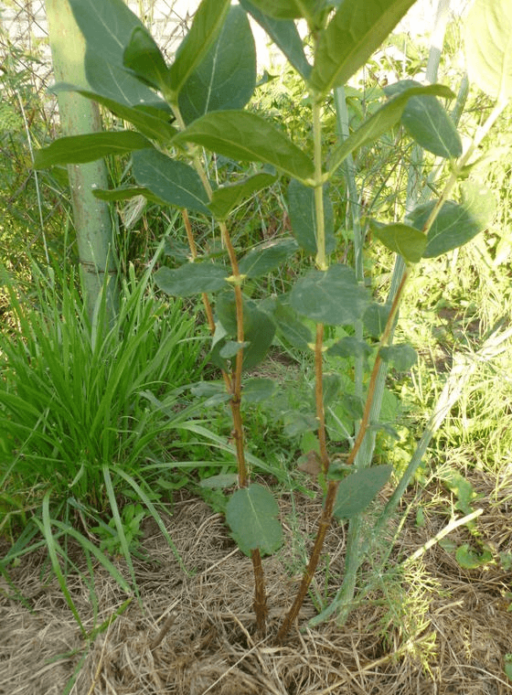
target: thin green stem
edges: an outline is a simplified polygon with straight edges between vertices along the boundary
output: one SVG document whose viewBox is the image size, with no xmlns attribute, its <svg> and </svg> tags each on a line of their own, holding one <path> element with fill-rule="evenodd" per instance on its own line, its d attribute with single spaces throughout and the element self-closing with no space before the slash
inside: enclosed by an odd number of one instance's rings
<svg viewBox="0 0 512 695">
<path fill-rule="evenodd" d="M 317 247 L 316 264 L 320 270 L 326 270 L 328 266 L 326 255 L 325 232 L 323 192 L 322 153 L 322 136 L 321 123 L 322 107 L 316 100 L 313 104 L 313 127 L 315 175 L 314 179 L 315 185 L 314 191 L 315 209 L 315 216 L 317 236 Z"/>
</svg>

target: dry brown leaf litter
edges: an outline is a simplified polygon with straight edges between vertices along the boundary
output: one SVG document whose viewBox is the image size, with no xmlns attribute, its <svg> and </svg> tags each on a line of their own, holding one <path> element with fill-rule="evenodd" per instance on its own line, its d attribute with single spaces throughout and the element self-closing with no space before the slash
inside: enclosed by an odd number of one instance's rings
<svg viewBox="0 0 512 695">
<path fill-rule="evenodd" d="M 31 605 L 31 611 L 12 598 L 12 591 L 3 579 L 0 585 L 0 694 L 5 695 L 61 695 L 83 656 L 84 660 L 71 695 L 253 695 L 500 695 L 512 692 L 512 685 L 504 675 L 504 655 L 512 652 L 512 612 L 508 612 L 507 589 L 512 591 L 512 577 L 498 566 L 469 571 L 462 570 L 452 556 L 436 545 L 406 578 L 403 590 L 397 582 L 375 584 L 366 601 L 354 609 L 344 627 L 333 622 L 307 630 L 307 619 L 316 613 L 311 601 L 304 606 L 301 617 L 302 632 L 296 631 L 283 646 L 272 642 L 282 614 L 293 593 L 320 509 L 318 504 L 297 496 L 281 500 L 282 518 L 289 541 L 285 550 L 265 560 L 270 609 L 269 634 L 263 641 L 254 634 L 252 606 L 252 564 L 234 546 L 219 515 L 213 513 L 202 501 L 187 499 L 177 502 L 166 524 L 191 576 L 186 576 L 152 520 L 147 523 L 143 549 L 150 560 L 135 562 L 143 608 L 135 601 L 102 633 L 96 636 L 88 653 L 55 580 L 49 577 L 42 556 L 35 555 L 11 573 L 16 585 Z M 79 577 L 69 578 L 72 595 L 89 631 L 112 614 L 126 598 L 102 568 L 97 568 L 95 584 L 100 612 L 95 624 L 88 588 Z M 492 541 L 497 551 L 512 550 L 507 490 L 493 501 L 482 477 L 473 486 L 488 499 L 478 523 L 483 540 Z M 450 519 L 431 502 L 424 529 L 407 522 L 397 551 L 405 558 L 440 530 Z M 345 537 L 343 527 L 336 527 L 328 536 L 330 592 L 336 591 L 336 578 L 342 572 Z M 463 527 L 452 534 L 458 543 L 469 542 L 470 536 Z M 314 587 L 319 596 L 324 590 L 322 575 Z M 159 645 L 155 645 L 165 623 L 168 629 Z M 372 567 L 366 566 L 367 575 L 372 578 Z"/>
</svg>

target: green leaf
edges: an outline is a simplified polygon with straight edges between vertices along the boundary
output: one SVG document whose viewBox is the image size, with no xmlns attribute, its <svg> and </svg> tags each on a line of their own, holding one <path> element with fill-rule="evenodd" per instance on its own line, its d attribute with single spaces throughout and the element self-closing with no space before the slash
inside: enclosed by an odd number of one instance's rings
<svg viewBox="0 0 512 695">
<path fill-rule="evenodd" d="M 168 78 L 168 69 L 163 56 L 155 41 L 145 27 L 137 26 L 133 30 L 128 43 L 123 54 L 123 65 L 145 84 L 156 89 L 164 89 Z"/>
<path fill-rule="evenodd" d="M 396 344 L 388 347 L 384 347 L 379 350 L 379 355 L 384 362 L 389 362 L 393 364 L 396 370 L 400 372 L 407 371 L 417 362 L 417 354 L 413 347 L 407 344 Z"/>
<path fill-rule="evenodd" d="M 383 332 L 387 322 L 391 309 L 390 305 L 383 305 L 373 302 L 372 302 L 363 315 L 363 324 L 368 333 L 372 338 L 379 339 Z"/>
<path fill-rule="evenodd" d="M 311 160 L 279 130 L 258 115 L 244 111 L 217 111 L 205 115 L 192 123 L 174 139 L 174 143 L 193 142 L 227 157 L 244 161 L 255 161 L 270 164 L 286 174 L 303 180 L 312 177 L 314 173 L 314 166 Z"/>
<path fill-rule="evenodd" d="M 332 345 L 328 350 L 328 354 L 344 358 L 355 357 L 355 358 L 368 356 L 372 352 L 372 348 L 368 344 L 363 341 L 361 341 L 352 336 L 346 336 Z"/>
<path fill-rule="evenodd" d="M 242 109 L 249 101 L 254 91 L 256 83 L 256 51 L 251 28 L 245 12 L 240 6 L 231 6 L 219 35 L 202 62 L 191 75 L 181 90 L 179 97 L 179 108 L 186 124 L 208 112 L 226 109 Z"/>
<path fill-rule="evenodd" d="M 210 215 L 207 205 L 208 201 L 208 196 L 198 175 L 194 169 L 185 163 L 171 159 L 162 153 L 155 150 L 146 150 L 133 154 L 133 174 L 136 181 L 140 186 L 148 189 L 159 198 L 169 204 Z"/>
<path fill-rule="evenodd" d="M 63 83 L 59 83 L 52 88 L 53 92 L 58 93 L 62 91 L 73 91 L 78 93 L 85 97 L 97 102 L 107 108 L 115 115 L 122 119 L 135 125 L 142 134 L 152 139 L 157 140 L 164 144 L 169 142 L 175 136 L 178 131 L 169 123 L 169 114 L 162 110 L 148 106 L 137 106 L 131 107 L 103 96 L 97 93 L 85 90 L 73 85 Z"/>
<path fill-rule="evenodd" d="M 351 394 L 343 394 L 343 395 L 340 401 L 341 406 L 347 415 L 353 420 L 359 420 L 363 417 L 364 404 L 362 398 L 358 396 Z"/>
<path fill-rule="evenodd" d="M 327 271 L 314 270 L 297 282 L 290 295 L 290 304 L 298 313 L 306 316 L 315 322 L 336 325 L 351 324 L 362 316 L 369 302 L 368 293 L 357 281 L 354 271 L 350 268 L 342 265 L 333 265 Z"/>
<path fill-rule="evenodd" d="M 196 12 L 191 26 L 185 38 L 178 48 L 174 62 L 170 67 L 168 83 L 171 91 L 170 97 L 173 102 L 177 99 L 181 90 L 190 76 L 201 63 L 220 32 L 230 5 L 230 0 L 203 0 Z"/>
<path fill-rule="evenodd" d="M 303 78 L 307 79 L 311 72 L 312 67 L 308 62 L 305 55 L 302 40 L 295 24 L 293 21 L 276 20 L 264 14 L 250 2 L 247 0 L 241 0 L 240 3 L 245 10 L 249 12 L 265 31 L 272 40 L 281 50 L 287 58 L 292 66 L 296 69 Z"/>
<path fill-rule="evenodd" d="M 335 401 L 338 396 L 342 386 L 342 381 L 340 375 L 336 373 L 329 373 L 325 372 L 322 377 L 323 401 L 325 407 L 329 406 Z"/>
<path fill-rule="evenodd" d="M 75 19 L 86 41 L 88 47 L 97 54 L 101 54 L 106 61 L 122 66 L 123 52 L 131 37 L 133 30 L 137 27 L 144 29 L 144 26 L 140 20 L 127 6 L 124 0 L 69 0 Z"/>
<path fill-rule="evenodd" d="M 248 342 L 244 342 L 240 343 L 233 341 L 226 341 L 219 352 L 220 356 L 224 359 L 230 359 L 236 356 L 239 351 L 247 347 L 249 344 Z"/>
<path fill-rule="evenodd" d="M 199 482 L 199 486 L 203 488 L 214 489 L 221 489 L 231 487 L 237 484 L 238 478 L 238 474 L 220 474 L 203 479 Z"/>
<path fill-rule="evenodd" d="M 149 88 L 142 83 L 121 65 L 108 62 L 102 55 L 88 48 L 86 52 L 85 63 L 85 70 L 88 83 L 93 91 L 116 102 L 129 106 L 141 105 L 152 106 L 170 114 L 170 107 Z"/>
<path fill-rule="evenodd" d="M 395 253 L 400 254 L 408 264 L 413 263 L 417 263 L 422 259 L 427 243 L 427 237 L 424 233 L 413 227 L 399 223 L 384 226 L 371 221 L 370 227 L 374 235 L 382 244 Z"/>
<path fill-rule="evenodd" d="M 59 164 L 74 164 L 90 162 L 111 155 L 119 155 L 126 154 L 138 149 L 152 148 L 151 142 L 141 134 L 131 131 L 119 131 L 115 132 L 104 132 L 59 138 L 48 147 L 35 152 L 34 169 L 40 169 Z"/>
<path fill-rule="evenodd" d="M 422 148 L 438 156 L 446 158 L 457 158 L 463 153 L 462 142 L 452 119 L 435 96 L 420 95 L 422 96 L 414 96 L 408 100 L 401 118 L 403 124 L 410 135 Z M 384 88 L 385 93 L 393 95 L 421 85 L 412 80 L 405 80 Z"/>
<path fill-rule="evenodd" d="M 315 10 L 318 4 L 317 0 L 251 0 L 252 4 L 262 12 L 267 15 L 275 19 L 280 20 L 304 18 L 313 18 Z"/>
<path fill-rule="evenodd" d="M 258 309 L 254 301 L 244 298 L 243 312 L 244 316 L 244 339 L 250 344 L 244 349 L 243 364 L 243 370 L 251 370 L 264 359 L 272 343 L 275 333 L 275 325 L 271 318 L 264 312 Z M 227 292 L 217 297 L 216 311 L 218 319 L 230 337 L 235 339 L 237 332 L 236 309 L 234 297 L 232 292 Z M 218 355 L 223 346 L 221 342 L 217 349 Z"/>
<path fill-rule="evenodd" d="M 240 203 L 257 191 L 274 183 L 277 177 L 274 173 L 260 172 L 236 184 L 222 186 L 214 191 L 211 201 L 208 206 L 215 217 L 220 220 L 226 219 L 230 212 Z"/>
<path fill-rule="evenodd" d="M 240 273 L 250 279 L 263 276 L 278 267 L 297 251 L 298 247 L 294 239 L 283 239 L 281 240 L 267 242 L 264 247 L 260 247 L 253 249 L 240 261 L 239 266 Z"/>
<path fill-rule="evenodd" d="M 394 468 L 389 465 L 380 465 L 367 468 L 354 472 L 342 480 L 339 485 L 334 506 L 333 515 L 339 519 L 349 519 L 364 511 L 370 504 L 388 480 Z"/>
<path fill-rule="evenodd" d="M 226 284 L 227 273 L 225 268 L 206 263 L 188 263 L 177 269 L 170 269 L 166 267 L 160 268 L 155 274 L 154 278 L 157 285 L 161 290 L 172 296 L 181 296 L 179 297 L 191 296 L 201 293 L 212 292 L 224 288 Z"/>
<path fill-rule="evenodd" d="M 475 569 L 487 564 L 493 560 L 492 552 L 485 548 L 481 555 L 470 548 L 469 544 L 464 544 L 457 549 L 455 557 L 460 566 L 465 569 Z"/>
<path fill-rule="evenodd" d="M 318 428 L 318 421 L 312 412 L 288 411 L 284 417 L 284 432 L 287 437 L 294 437 L 309 432 L 316 431 Z"/>
<path fill-rule="evenodd" d="M 398 123 L 410 99 L 416 95 L 435 95 L 450 97 L 454 96 L 450 89 L 442 85 L 434 85 L 424 86 L 418 85 L 413 87 L 407 88 L 392 98 L 382 106 L 355 131 L 332 152 L 329 167 L 329 173 L 334 173 L 348 155 L 356 149 L 375 140 L 392 128 Z"/>
<path fill-rule="evenodd" d="M 475 0 L 466 21 L 465 34 L 465 47 L 469 78 L 477 84 L 480 89 L 488 95 L 501 101 L 508 100 L 512 95 L 512 63 L 510 49 L 512 41 L 512 0 Z"/>
<path fill-rule="evenodd" d="M 504 669 L 505 674 L 512 682 L 512 654 L 505 654 L 505 658 Z"/>
<path fill-rule="evenodd" d="M 315 255 L 317 251 L 317 235 L 316 212 L 313 188 L 305 186 L 297 180 L 291 179 L 288 189 L 288 209 L 293 233 L 300 245 L 309 253 Z M 334 216 L 331 202 L 326 188 L 324 188 L 323 196 L 324 202 L 324 216 L 326 253 L 330 253 L 335 249 L 336 243 L 334 236 Z"/>
<path fill-rule="evenodd" d="M 253 403 L 257 403 L 269 401 L 275 393 L 277 389 L 277 384 L 272 379 L 264 378 L 254 378 L 249 380 L 244 384 L 243 391 L 243 398 L 244 402 Z"/>
<path fill-rule="evenodd" d="M 97 189 L 93 190 L 93 195 L 97 198 L 109 202 L 122 201 L 131 199 L 135 197 L 142 196 L 151 202 L 160 205 L 166 205 L 165 201 L 154 195 L 148 189 L 141 187 L 129 187 L 125 188 L 121 188 L 108 190 L 102 189 Z"/>
<path fill-rule="evenodd" d="M 268 555 L 277 551 L 283 542 L 283 535 L 281 526 L 278 520 L 279 508 L 272 494 L 265 488 L 258 484 L 253 484 L 248 487 L 239 490 L 232 495 L 226 508 L 226 521 L 231 529 L 234 539 L 244 554 L 250 556 L 252 550 L 259 549 L 262 555 Z"/>
<path fill-rule="evenodd" d="M 424 254 L 425 258 L 436 257 L 465 244 L 486 228 L 490 220 L 493 205 L 489 193 L 486 189 L 471 185 L 466 188 L 467 196 L 461 205 L 450 200 L 443 204 L 427 236 L 427 244 Z M 435 201 L 431 201 L 414 209 L 406 219 L 408 223 L 420 230 L 424 227 L 432 211 L 436 205 Z"/>
<path fill-rule="evenodd" d="M 277 326 L 277 330 L 280 335 L 294 347 L 300 349 L 309 349 L 309 345 L 313 343 L 313 336 L 309 328 L 302 323 L 298 318 L 294 310 L 288 306 L 278 302 L 276 309 L 274 314 Z"/>
<path fill-rule="evenodd" d="M 325 31 L 321 32 L 315 54 L 315 64 L 308 82 L 319 95 L 326 95 L 333 88 L 343 84 L 360 69 L 391 32 L 415 1 L 411 0 L 344 0 L 339 9 L 331 20 Z"/>
</svg>

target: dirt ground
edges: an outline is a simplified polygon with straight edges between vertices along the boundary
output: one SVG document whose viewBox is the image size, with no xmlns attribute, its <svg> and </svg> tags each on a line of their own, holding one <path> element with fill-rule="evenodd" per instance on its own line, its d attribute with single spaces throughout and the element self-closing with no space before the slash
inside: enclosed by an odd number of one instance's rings
<svg viewBox="0 0 512 695">
<path fill-rule="evenodd" d="M 252 607 L 252 565 L 235 547 L 220 515 L 214 513 L 202 500 L 179 498 L 166 522 L 187 571 L 181 570 L 175 555 L 152 520 L 146 523 L 143 547 L 146 559 L 134 559 L 141 601 L 135 600 L 86 645 L 43 556 L 33 555 L 10 575 L 27 602 L 21 603 L 5 580 L 0 578 L 0 694 L 5 695 L 168 695 L 329 695 L 497 695 L 512 693 L 512 683 L 504 673 L 505 654 L 512 654 L 512 611 L 507 610 L 511 602 L 512 576 L 498 562 L 475 570 L 462 570 L 450 553 L 436 545 L 399 580 L 387 579 L 379 584 L 378 572 L 367 566 L 364 575 L 375 582 L 365 601 L 355 607 L 343 627 L 334 621 L 309 629 L 306 621 L 317 612 L 311 599 L 304 606 L 298 627 L 283 645 L 273 641 L 284 610 L 293 595 L 320 510 L 319 504 L 296 493 L 281 498 L 281 516 L 289 543 L 273 557 L 264 559 L 270 609 L 268 634 L 263 640 L 255 634 Z M 89 588 L 78 574 L 68 580 L 74 600 L 89 632 L 115 613 L 127 598 L 100 566 L 94 573 L 99 615 L 95 619 Z M 512 550 L 511 490 L 504 490 L 500 499 L 491 499 L 484 477 L 472 482 L 477 491 L 487 495 L 478 524 L 482 539 L 492 541 L 496 553 Z M 416 526 L 414 513 L 409 514 L 396 551 L 396 558 L 408 556 L 449 523 L 446 509 L 431 504 L 423 527 Z M 334 593 L 342 575 L 345 540 L 344 526 L 336 526 L 328 536 L 329 565 L 317 580 L 313 594 Z M 450 535 L 460 545 L 471 538 L 463 526 Z"/>
</svg>

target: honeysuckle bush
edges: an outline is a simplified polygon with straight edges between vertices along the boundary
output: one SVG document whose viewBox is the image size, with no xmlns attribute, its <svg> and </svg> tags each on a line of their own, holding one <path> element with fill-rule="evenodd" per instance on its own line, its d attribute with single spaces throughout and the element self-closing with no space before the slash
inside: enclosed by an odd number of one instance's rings
<svg viewBox="0 0 512 695">
<path fill-rule="evenodd" d="M 132 153 L 134 186 L 94 192 L 101 200 L 124 201 L 142 195 L 150 202 L 181 209 L 189 255 L 177 268 L 161 267 L 154 276 L 159 287 L 171 296 L 201 298 L 212 337 L 210 360 L 222 373 L 221 384 L 195 388 L 198 394 L 226 401 L 231 409 L 239 488 L 229 497 L 225 518 L 241 551 L 252 558 L 255 580 L 255 608 L 257 630 L 264 632 L 267 604 L 262 556 L 276 552 L 284 541 L 276 501 L 270 489 L 250 480 L 241 401 L 265 402 L 277 391 L 273 380 L 250 375 L 263 361 L 276 338 L 313 358 L 315 379 L 314 399 L 308 412 L 301 408 L 293 419 L 294 432 L 311 432 L 318 446 L 324 494 L 323 510 L 309 561 L 296 596 L 276 635 L 282 641 L 295 621 L 316 570 L 328 528 L 334 519 L 350 523 L 344 581 L 335 600 L 315 621 L 348 607 L 355 590 L 355 578 L 369 543 L 362 535 L 362 515 L 391 476 L 393 466 L 372 464 L 376 431 L 394 432 L 379 416 L 387 366 L 405 372 L 417 361 L 412 345 L 392 343 L 404 291 L 419 264 L 463 246 L 485 228 L 492 213 L 492 199 L 471 174 L 481 142 L 505 107 L 512 87 L 507 48 L 511 35 L 512 0 L 476 0 L 466 23 L 466 51 L 470 79 L 496 102 L 489 116 L 465 148 L 447 106 L 455 95 L 448 86 L 406 80 L 388 85 L 368 117 L 349 131 L 344 88 L 398 24 L 415 0 L 242 0 L 235 6 L 228 0 L 203 0 L 173 60 L 169 62 L 139 19 L 119 0 L 68 0 L 87 43 L 85 62 L 88 85 L 57 84 L 56 90 L 72 90 L 99 103 L 129 125 L 123 130 L 60 139 L 37 154 L 36 168 L 90 161 L 107 155 Z M 431 196 L 409 204 L 405 218 L 387 223 L 382 218 L 356 215 L 352 152 L 366 148 L 400 126 L 416 142 L 415 157 L 424 149 L 445 162 L 444 175 L 428 179 Z M 250 110 L 256 83 L 256 57 L 249 15 L 265 29 L 302 81 L 311 106 L 310 143 L 300 149 L 279 125 Z M 262 197 L 279 176 L 285 186 L 292 233 L 251 249 L 243 247 L 243 235 L 233 244 L 234 211 L 256 194 Z M 399 501 L 420 462 L 430 438 L 458 394 L 459 381 L 448 381 L 426 430 L 374 528 L 377 534 Z M 388 302 L 375 302 L 365 281 L 364 260 L 370 243 L 397 255 Z M 249 284 L 299 257 L 308 259 L 288 293 L 253 299 L 243 290 Z M 210 253 L 198 245 L 188 213 L 204 216 L 222 240 L 222 253 Z M 325 424 L 334 410 L 345 429 L 348 454 L 341 460 Z M 322 113 L 328 99 L 335 105 L 340 136 L 333 146 L 324 140 Z M 342 173 L 353 214 L 337 220 L 330 189 L 338 185 Z M 221 184 L 212 174 L 212 153 L 245 165 Z M 353 233 L 354 265 L 342 264 L 343 236 L 334 231 L 342 225 Z M 353 383 L 325 366 L 332 355 L 353 363 Z M 298 20 L 306 21 L 309 34 L 304 43 L 297 29 Z"/>
</svg>

